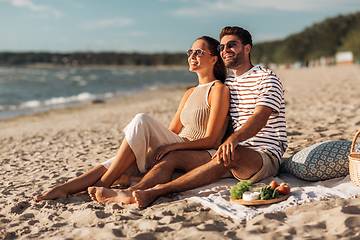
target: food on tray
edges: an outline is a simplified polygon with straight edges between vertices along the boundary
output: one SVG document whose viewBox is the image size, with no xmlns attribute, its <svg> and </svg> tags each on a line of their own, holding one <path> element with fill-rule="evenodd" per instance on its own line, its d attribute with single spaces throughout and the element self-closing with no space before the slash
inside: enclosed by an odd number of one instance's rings
<svg viewBox="0 0 360 240">
<path fill-rule="evenodd" d="M 242 180 L 244 181 L 239 181 L 235 186 L 234 185 L 230 191 L 230 197 L 234 199 L 238 199 L 242 198 L 243 193 L 249 191 L 249 186 L 250 186 L 253 184 L 253 180 Z"/>
<path fill-rule="evenodd" d="M 280 194 L 279 193 L 276 189 L 272 189 L 271 186 L 267 186 L 263 188 L 260 191 L 260 197 L 262 200 L 266 200 L 279 198 Z"/>
<path fill-rule="evenodd" d="M 248 192 L 244 192 L 242 198 L 245 201 L 249 201 L 256 200 L 260 198 L 260 193 L 258 192 L 254 192 L 246 191 Z"/>
<path fill-rule="evenodd" d="M 271 189 L 275 189 L 280 185 L 275 181 L 271 181 L 273 182 L 270 182 L 269 187 L 270 185 Z"/>
<path fill-rule="evenodd" d="M 260 192 L 260 189 L 266 186 L 266 184 L 264 183 L 255 183 L 257 184 L 253 184 L 249 186 L 249 191 L 252 192 Z"/>
<path fill-rule="evenodd" d="M 253 184 L 253 180 L 245 180 L 237 183 L 237 185 L 233 186 L 230 192 L 230 197 L 233 199 L 241 199 L 245 201 L 251 201 L 260 199 L 263 200 L 277 199 L 289 194 L 290 192 L 290 187 L 286 183 L 282 183 L 279 185 L 276 181 L 272 181 L 268 186 L 262 183 Z"/>
<path fill-rule="evenodd" d="M 290 188 L 286 183 L 282 183 L 277 187 L 275 188 L 279 193 L 285 195 L 290 193 Z"/>
</svg>

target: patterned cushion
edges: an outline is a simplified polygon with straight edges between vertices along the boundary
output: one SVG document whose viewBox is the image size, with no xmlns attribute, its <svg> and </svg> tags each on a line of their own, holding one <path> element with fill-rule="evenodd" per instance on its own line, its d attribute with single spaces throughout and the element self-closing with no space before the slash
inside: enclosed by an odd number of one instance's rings
<svg viewBox="0 0 360 240">
<path fill-rule="evenodd" d="M 321 181 L 334 178 L 343 177 L 349 174 L 348 155 L 349 155 L 352 142 L 350 141 L 328 141 L 326 142 L 318 143 L 308 147 L 296 153 L 282 163 L 279 171 L 289 173 L 301 179 L 309 181 Z M 355 145 L 355 152 L 359 151 L 360 146 L 357 142 Z"/>
</svg>

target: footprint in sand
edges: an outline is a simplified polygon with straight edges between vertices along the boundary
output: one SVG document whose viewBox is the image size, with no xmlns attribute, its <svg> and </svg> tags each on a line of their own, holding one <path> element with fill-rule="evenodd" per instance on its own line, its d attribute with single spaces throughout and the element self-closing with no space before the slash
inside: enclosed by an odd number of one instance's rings
<svg viewBox="0 0 360 240">
<path fill-rule="evenodd" d="M 30 205 L 28 202 L 18 202 L 20 203 L 16 203 L 12 208 L 11 206 L 10 212 L 16 214 L 20 214 L 26 210 Z"/>
<path fill-rule="evenodd" d="M 109 217 L 112 215 L 110 213 L 106 213 L 103 211 L 96 211 L 95 213 L 96 217 L 100 219 L 104 219 Z"/>
</svg>

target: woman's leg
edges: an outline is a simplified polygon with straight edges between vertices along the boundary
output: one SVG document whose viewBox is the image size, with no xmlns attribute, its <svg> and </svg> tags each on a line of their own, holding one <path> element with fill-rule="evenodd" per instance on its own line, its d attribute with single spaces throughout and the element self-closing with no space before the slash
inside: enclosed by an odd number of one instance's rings
<svg viewBox="0 0 360 240">
<path fill-rule="evenodd" d="M 48 200 L 52 199 L 61 198 L 66 198 L 68 195 L 83 191 L 87 189 L 90 186 L 94 185 L 101 177 L 108 170 L 102 165 L 100 165 L 82 175 L 63 184 L 58 185 L 52 188 L 48 191 L 43 194 L 37 195 L 34 197 L 34 201 Z"/>
<path fill-rule="evenodd" d="M 135 160 L 135 156 L 125 138 L 124 139 L 117 154 L 112 163 L 109 169 L 108 169 L 102 165 L 100 165 L 80 176 L 63 184 L 58 185 L 43 194 L 37 195 L 34 198 L 35 201 L 47 200 L 59 198 L 65 198 L 69 195 L 75 193 L 86 190 L 88 187 L 93 186 L 104 187 L 108 188 L 128 169 Z"/>
<path fill-rule="evenodd" d="M 140 172 L 145 173 L 153 164 L 153 152 L 160 146 L 172 143 L 183 142 L 184 140 L 176 134 L 172 132 L 162 124 L 146 114 L 137 114 L 132 121 L 128 124 L 124 130 L 125 134 L 125 137 L 118 152 L 107 171 L 95 185 L 96 186 L 109 188 L 113 182 L 121 176 L 135 161 Z"/>
<path fill-rule="evenodd" d="M 125 137 L 119 149 L 117 154 L 108 170 L 104 173 L 94 186 L 103 187 L 109 188 L 135 161 L 135 156 L 126 139 Z"/>
<path fill-rule="evenodd" d="M 112 161 L 111 165 L 108 169 L 104 165 L 100 165 L 89 171 L 81 176 L 74 179 L 66 183 L 58 185 L 43 194 L 38 195 L 34 197 L 34 200 L 37 201 L 53 199 L 58 198 L 66 198 L 70 194 L 76 193 L 85 190 L 89 187 L 94 185 L 100 187 L 105 187 L 109 188 L 132 164 L 135 160 L 135 156 L 125 137 L 119 149 L 117 154 Z M 142 114 L 138 114 L 138 116 L 131 122 L 127 128 L 131 136 L 136 136 L 142 138 L 142 134 L 132 134 L 140 127 L 141 129 L 143 125 L 147 125 L 147 121 L 144 119 Z M 139 131 L 144 134 L 143 131 Z M 145 145 L 143 148 L 146 149 Z"/>
<path fill-rule="evenodd" d="M 159 146 L 166 144 L 185 141 L 182 138 L 172 132 L 160 123 L 152 118 L 145 114 L 138 114 L 129 125 L 125 129 L 126 136 L 123 141 L 117 154 L 108 169 L 102 165 L 99 166 L 79 177 L 64 184 L 59 185 L 53 188 L 44 194 L 35 196 L 34 200 L 37 201 L 65 197 L 68 195 L 84 190 L 88 187 L 93 186 L 104 187 L 108 188 L 134 163 L 136 158 L 134 152 L 136 151 L 140 158 L 141 159 L 137 166 L 141 165 L 140 171 L 145 173 L 146 161 L 146 156 L 149 148 L 155 149 Z M 128 136 L 131 139 L 132 147 L 137 150 L 132 150 L 127 140 Z"/>
</svg>

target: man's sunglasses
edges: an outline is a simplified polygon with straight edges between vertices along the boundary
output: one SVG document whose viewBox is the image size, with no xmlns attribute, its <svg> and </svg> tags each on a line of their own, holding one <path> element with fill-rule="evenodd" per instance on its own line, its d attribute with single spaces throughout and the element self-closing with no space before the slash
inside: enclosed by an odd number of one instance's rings
<svg viewBox="0 0 360 240">
<path fill-rule="evenodd" d="M 236 46 L 236 41 L 229 41 L 225 44 L 221 44 L 217 46 L 217 50 L 220 52 L 222 52 L 224 49 L 226 44 L 227 48 L 232 48 L 235 44 Z"/>
<path fill-rule="evenodd" d="M 198 49 L 194 50 L 193 49 L 189 49 L 188 51 L 187 49 L 187 54 L 188 58 L 194 54 L 194 57 L 198 57 L 198 56 L 200 57 L 204 52 L 210 54 L 211 56 L 211 53 L 207 51 L 202 49 Z"/>
</svg>

